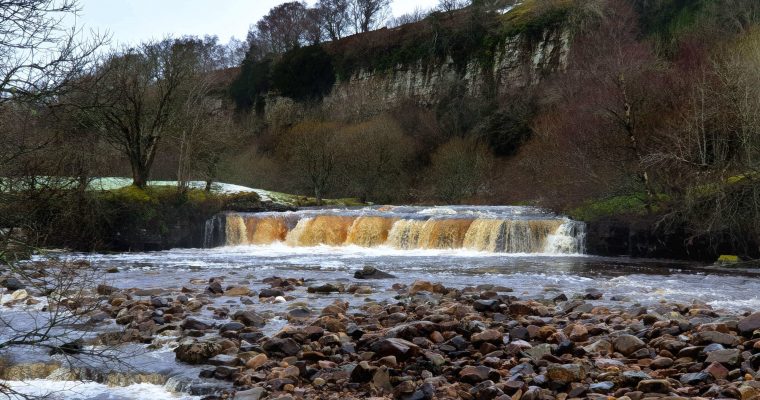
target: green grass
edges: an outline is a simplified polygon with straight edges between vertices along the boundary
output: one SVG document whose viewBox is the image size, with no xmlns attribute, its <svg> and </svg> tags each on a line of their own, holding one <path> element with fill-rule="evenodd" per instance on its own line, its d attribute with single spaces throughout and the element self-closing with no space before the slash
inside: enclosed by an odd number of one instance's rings
<svg viewBox="0 0 760 400">
<path fill-rule="evenodd" d="M 645 215 L 651 211 L 655 212 L 661 208 L 661 203 L 667 201 L 667 196 L 663 195 L 658 195 L 655 200 L 655 204 L 652 205 L 651 210 L 647 209 L 646 195 L 642 193 L 618 196 L 602 199 L 589 201 L 581 206 L 571 210 L 567 213 L 574 219 L 585 221 L 591 221 L 606 217 L 622 215 Z"/>
</svg>

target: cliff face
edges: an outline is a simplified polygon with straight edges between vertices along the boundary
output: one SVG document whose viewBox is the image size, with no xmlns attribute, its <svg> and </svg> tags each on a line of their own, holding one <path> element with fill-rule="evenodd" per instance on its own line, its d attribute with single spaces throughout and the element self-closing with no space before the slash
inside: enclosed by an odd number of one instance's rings
<svg viewBox="0 0 760 400">
<path fill-rule="evenodd" d="M 546 30 L 540 37 L 528 39 L 524 34 L 505 38 L 488 61 L 471 58 L 463 68 L 458 66 L 450 56 L 443 62 L 434 63 L 421 61 L 408 65 L 399 64 L 390 70 L 376 70 L 360 69 L 348 79 L 338 80 L 331 91 L 322 101 L 322 106 L 334 115 L 347 118 L 362 118 L 385 111 L 405 101 L 410 101 L 425 106 L 434 106 L 444 97 L 453 93 L 475 98 L 486 96 L 500 96 L 535 83 L 548 74 L 565 68 L 569 51 L 570 35 L 566 30 L 554 28 Z M 267 97 L 265 113 L 267 121 L 274 122 L 284 119 L 297 120 L 303 112 L 304 106 L 292 100 L 272 93 Z"/>
</svg>

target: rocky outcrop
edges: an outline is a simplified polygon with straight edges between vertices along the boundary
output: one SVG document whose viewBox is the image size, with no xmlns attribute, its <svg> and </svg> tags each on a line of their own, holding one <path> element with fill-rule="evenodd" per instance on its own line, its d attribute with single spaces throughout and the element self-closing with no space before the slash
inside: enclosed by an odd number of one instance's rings
<svg viewBox="0 0 760 400">
<path fill-rule="evenodd" d="M 354 73 L 350 78 L 336 81 L 330 94 L 323 99 L 323 106 L 336 118 L 365 118 L 388 110 L 406 101 L 411 101 L 424 106 L 434 106 L 453 92 L 471 97 L 496 96 L 512 93 L 516 89 L 534 84 L 548 73 L 562 69 L 566 64 L 569 52 L 570 36 L 568 31 L 559 28 L 546 30 L 540 38 L 528 39 L 520 35 L 505 38 L 491 59 L 486 62 L 476 59 L 469 60 L 463 68 L 450 57 L 442 62 L 419 61 L 413 64 L 400 64 L 389 70 L 374 70 L 362 69 Z M 274 124 L 297 120 L 305 115 L 305 106 L 291 99 L 271 94 L 266 98 L 265 119 Z"/>
</svg>

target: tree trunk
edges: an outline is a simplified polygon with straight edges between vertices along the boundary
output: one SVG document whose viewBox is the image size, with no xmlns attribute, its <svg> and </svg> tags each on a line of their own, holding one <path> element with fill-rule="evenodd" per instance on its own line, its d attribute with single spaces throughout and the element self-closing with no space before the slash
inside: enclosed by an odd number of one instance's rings
<svg viewBox="0 0 760 400">
<path fill-rule="evenodd" d="M 146 188 L 148 182 L 149 176 L 147 169 L 143 166 L 138 164 L 132 166 L 133 176 L 133 185 L 137 187 L 142 189 Z"/>
</svg>

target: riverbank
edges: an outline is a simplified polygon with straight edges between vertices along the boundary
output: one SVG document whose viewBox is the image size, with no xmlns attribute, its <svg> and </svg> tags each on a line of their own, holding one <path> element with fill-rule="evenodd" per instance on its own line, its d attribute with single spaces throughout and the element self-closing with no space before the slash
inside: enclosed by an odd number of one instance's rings
<svg viewBox="0 0 760 400">
<path fill-rule="evenodd" d="M 128 256 L 92 258 L 93 270 L 118 267 L 119 271 L 83 298 L 100 305 L 87 319 L 93 321 L 91 338 L 82 346 L 85 350 L 118 340 L 121 349 L 143 348 L 153 367 L 141 366 L 118 380 L 108 373 L 81 375 L 118 386 L 150 383 L 205 398 L 361 398 L 380 396 L 409 399 L 450 398 L 478 399 L 511 398 L 538 399 L 583 397 L 592 398 L 716 397 L 750 399 L 760 394 L 760 317 L 758 304 L 742 302 L 751 287 L 737 289 L 735 297 L 729 287 L 758 281 L 756 277 L 723 278 L 712 270 L 684 270 L 684 266 L 661 270 L 651 280 L 681 282 L 670 288 L 650 288 L 639 274 L 646 265 L 617 266 L 639 291 L 601 284 L 617 280 L 603 277 L 599 282 L 580 278 L 559 260 L 546 260 L 556 268 L 533 282 L 517 276 L 502 279 L 478 269 L 471 276 L 423 269 L 410 274 L 403 265 L 385 270 L 391 276 L 355 267 L 335 269 L 334 261 L 324 260 L 322 269 L 307 267 L 312 261 L 302 260 L 304 268 L 261 268 L 248 265 L 247 258 L 218 260 L 203 269 L 197 262 L 199 254 L 168 253 L 151 258 Z M 686 277 L 702 275 L 706 282 L 725 289 L 714 298 L 698 287 L 690 294 L 677 294 L 678 286 L 697 286 Z M 28 289 L 28 296 L 3 306 L 5 311 L 27 307 L 42 295 Z M 61 379 L 52 374 L 38 373 L 24 378 Z M 458 260 L 469 265 L 479 265 L 478 260 Z M 240 267 L 213 268 L 238 263 Z"/>
</svg>

